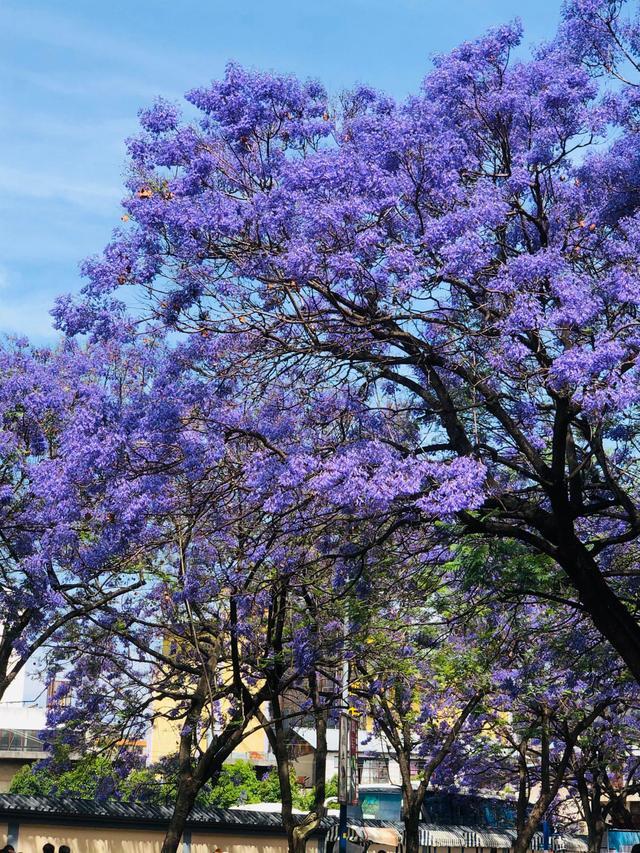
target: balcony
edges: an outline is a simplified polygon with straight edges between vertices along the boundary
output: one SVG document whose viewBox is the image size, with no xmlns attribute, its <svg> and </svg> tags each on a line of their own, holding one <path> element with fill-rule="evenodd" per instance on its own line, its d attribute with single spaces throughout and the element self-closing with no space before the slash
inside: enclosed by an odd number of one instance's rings
<svg viewBox="0 0 640 853">
<path fill-rule="evenodd" d="M 38 737 L 38 730 L 10 729 L 0 729 L 0 760 L 23 760 L 27 761 L 44 759 L 46 755 L 42 744 Z"/>
</svg>

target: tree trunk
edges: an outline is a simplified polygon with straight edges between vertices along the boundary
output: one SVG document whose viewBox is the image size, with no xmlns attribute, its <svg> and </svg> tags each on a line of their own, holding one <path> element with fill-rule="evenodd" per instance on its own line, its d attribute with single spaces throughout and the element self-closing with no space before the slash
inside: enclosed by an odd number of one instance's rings
<svg viewBox="0 0 640 853">
<path fill-rule="evenodd" d="M 533 837 L 536 831 L 538 826 L 557 791 L 558 784 L 553 794 L 553 797 L 549 794 L 540 797 L 540 798 L 531 811 L 527 820 L 523 828 L 519 831 L 512 848 L 512 853 L 526 853 L 530 846 Z"/>
<path fill-rule="evenodd" d="M 160 853 L 176 853 L 189 815 L 199 793 L 207 782 L 215 782 L 218 778 L 225 762 L 245 736 L 247 725 L 256 713 L 262 700 L 258 696 L 250 714 L 240 718 L 232 719 L 221 733 L 213 738 L 205 751 L 194 766 L 191 756 L 191 747 L 190 738 L 194 737 L 195 728 L 190 732 L 183 730 L 181 736 L 179 756 L 178 787 L 174 808 Z"/>
<path fill-rule="evenodd" d="M 433 775 L 450 752 L 466 721 L 477 706 L 483 693 L 477 692 L 465 704 L 436 753 L 423 769 L 422 778 L 416 789 L 413 785 L 411 771 L 411 757 L 414 747 L 411 725 L 408 719 L 403 720 L 400 732 L 396 727 L 394 714 L 384 698 L 380 702 L 379 708 L 385 713 L 379 720 L 382 730 L 394 750 L 400 771 L 403 797 L 403 819 L 405 830 L 404 853 L 419 853 L 419 824 L 425 797 Z"/>
<path fill-rule="evenodd" d="M 608 807 L 608 812 L 612 825 L 621 829 L 635 829 L 630 811 L 627 805 L 625 794 L 618 794 L 610 797 Z"/>
<path fill-rule="evenodd" d="M 572 531 L 561 536 L 558 552 L 558 561 L 576 588 L 581 602 L 590 616 L 595 626 L 624 660 L 635 679 L 640 683 L 640 626 L 632 614 L 603 577 L 595 560 Z"/>
<path fill-rule="evenodd" d="M 161 849 L 161 853 L 177 853 L 178 848 L 183 834 L 185 825 L 196 799 L 199 789 L 197 785 L 193 783 L 189 785 L 185 784 L 179 785 L 174 806 L 174 810 L 169 823 Z"/>
<path fill-rule="evenodd" d="M 419 823 L 425 794 L 428 782 L 423 779 L 417 788 L 413 787 L 411 776 L 411 744 L 406 739 L 402 744 L 396 739 L 394 746 L 402 783 L 403 805 L 403 812 L 402 816 L 404 828 L 403 853 L 419 853 Z"/>
<path fill-rule="evenodd" d="M 291 784 L 290 769 L 290 764 L 287 753 L 287 745 L 284 736 L 284 730 L 282 726 L 282 732 L 276 732 L 276 737 L 278 740 L 282 739 L 282 747 L 284 754 L 284 759 L 281 759 L 276 752 L 277 769 L 280 787 L 282 823 L 286 833 L 289 853 L 295 853 L 296 845 L 296 841 L 294 836 L 295 824 L 293 813 L 293 808 Z"/>
<path fill-rule="evenodd" d="M 192 696 L 190 704 L 180 736 L 178 754 L 178 780 L 176 797 L 173 813 L 163 843 L 161 853 L 176 853 L 187 820 L 201 786 L 197 782 L 195 777 L 191 751 L 196 738 L 197 726 L 206 702 L 207 688 L 207 676 L 205 672 L 200 678 Z"/>
<path fill-rule="evenodd" d="M 198 722 L 210 699 L 210 685 L 217 671 L 220 658 L 221 639 L 209 635 L 206 645 L 200 641 L 200 653 L 203 657 L 204 671 L 194 692 L 180 737 L 178 760 L 178 789 L 174 808 L 160 853 L 176 853 L 187 819 L 199 793 L 208 782 L 217 780 L 225 762 L 245 737 L 249 723 L 257 719 L 264 725 L 260 706 L 267 700 L 270 686 L 266 682 L 253 695 L 243 680 L 239 664 L 237 636 L 237 610 L 232 598 L 231 650 L 233 681 L 229 686 L 229 694 L 237 700 L 237 706 L 219 734 L 212 734 L 211 741 L 195 763 L 192 754 L 193 748 L 197 743 Z M 269 638 L 272 648 L 277 650 L 281 648 L 284 619 L 282 615 Z"/>
<path fill-rule="evenodd" d="M 271 701 L 271 722 L 266 728 L 267 735 L 276 760 L 276 767 L 280 790 L 282 824 L 286 833 L 289 853 L 296 853 L 295 822 L 292 814 L 293 809 L 291 779 L 291 767 L 289 757 L 289 752 L 277 684 L 272 690 Z"/>
<path fill-rule="evenodd" d="M 516 830 L 517 834 L 523 832 L 526 824 L 527 816 L 527 808 L 529 801 L 529 784 L 526 759 L 527 741 L 525 740 L 519 745 L 518 752 L 518 775 L 519 779 L 517 805 L 516 810 Z"/>
<path fill-rule="evenodd" d="M 601 819 L 594 821 L 593 825 L 588 825 L 588 853 L 600 853 L 605 829 L 604 821 Z"/>
<path fill-rule="evenodd" d="M 583 771 L 581 769 L 576 772 L 576 779 L 579 796 L 581 801 L 583 814 L 587 828 L 588 853 L 599 853 L 602 843 L 605 827 L 601 798 L 601 790 L 595 779 L 590 790 Z"/>
<path fill-rule="evenodd" d="M 584 728 L 585 721 L 572 732 L 565 746 L 563 755 L 555 769 L 553 779 L 551 779 L 550 768 L 545 757 L 544 764 L 544 777 L 540 796 L 531 810 L 523 827 L 519 830 L 512 849 L 512 853 L 525 853 L 529 849 L 532 838 L 556 795 L 565 778 L 565 773 L 572 755 L 575 738 Z M 549 748 L 548 733 L 544 731 L 548 721 L 546 717 L 547 711 L 543 709 L 542 727 L 543 731 L 543 752 Z"/>
<path fill-rule="evenodd" d="M 563 756 L 555 770 L 554 776 L 552 781 L 549 772 L 544 790 L 530 812 L 523 828 L 518 833 L 512 849 L 512 853 L 526 853 L 538 826 L 544 817 L 565 778 L 565 773 L 573 751 L 573 745 L 577 736 L 584 728 L 584 722 L 574 730 L 569 741 L 565 747 Z"/>
<path fill-rule="evenodd" d="M 326 789 L 327 738 L 327 713 L 325 709 L 317 713 L 316 718 L 316 749 L 314 759 L 314 805 L 316 813 L 322 811 L 323 817 L 325 811 Z"/>
<path fill-rule="evenodd" d="M 314 808 L 304 819 L 301 823 L 294 827 L 292 835 L 293 853 L 305 853 L 307 840 L 311 833 L 317 829 L 326 812 L 325 804 L 326 794 L 327 722 L 326 711 L 320 710 L 316 713 L 316 749 L 314 759 Z M 316 694 L 315 683 L 316 679 L 314 675 L 310 679 L 311 692 Z"/>
<path fill-rule="evenodd" d="M 404 830 L 403 853 L 419 853 L 419 826 L 421 811 L 421 797 L 419 803 L 414 799 L 409 809 L 406 809 L 403 820 L 404 824 Z"/>
<path fill-rule="evenodd" d="M 230 723 L 225 730 L 211 742 L 194 767 L 189 756 L 189 764 L 178 774 L 178 788 L 174 808 L 160 853 L 176 853 L 189 815 L 199 793 L 207 782 L 216 782 L 225 762 L 243 738 L 249 718 L 245 718 L 243 723 L 237 720 Z"/>
<path fill-rule="evenodd" d="M 307 840 L 310 834 L 319 827 L 322 818 L 323 817 L 314 811 L 307 814 L 301 823 L 295 826 L 292 831 L 292 835 L 290 847 L 293 853 L 305 853 Z"/>
</svg>

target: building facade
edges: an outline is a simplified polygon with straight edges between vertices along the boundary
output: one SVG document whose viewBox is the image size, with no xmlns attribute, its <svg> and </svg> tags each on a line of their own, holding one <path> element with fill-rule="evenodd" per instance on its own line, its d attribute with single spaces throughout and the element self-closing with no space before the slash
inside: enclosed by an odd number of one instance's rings
<svg viewBox="0 0 640 853">
<path fill-rule="evenodd" d="M 11 781 L 17 772 L 26 764 L 30 764 L 46 757 L 39 735 L 46 723 L 46 708 L 34 702 L 25 701 L 26 677 L 24 669 L 18 673 L 0 701 L 0 792 L 8 791 Z"/>
</svg>

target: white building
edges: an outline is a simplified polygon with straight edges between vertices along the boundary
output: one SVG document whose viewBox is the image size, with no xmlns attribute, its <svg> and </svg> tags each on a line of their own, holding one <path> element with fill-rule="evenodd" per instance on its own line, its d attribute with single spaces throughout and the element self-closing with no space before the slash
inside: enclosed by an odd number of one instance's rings
<svg viewBox="0 0 640 853">
<path fill-rule="evenodd" d="M 383 783 L 399 784 L 401 779 L 398 765 L 385 738 L 362 728 L 358 732 L 358 755 L 360 784 Z M 316 747 L 316 729 L 293 725 L 290 735 L 290 742 L 293 754 L 296 775 L 304 787 L 314 785 L 314 755 Z M 326 779 L 331 779 L 338 771 L 339 732 L 337 728 L 328 728 L 327 733 L 327 748 Z"/>
<path fill-rule="evenodd" d="M 25 700 L 26 673 L 23 668 L 16 676 L 0 702 L 0 792 L 8 791 L 11 780 L 17 771 L 26 763 L 31 763 L 46 757 L 37 735 L 46 725 L 46 708 Z"/>
</svg>

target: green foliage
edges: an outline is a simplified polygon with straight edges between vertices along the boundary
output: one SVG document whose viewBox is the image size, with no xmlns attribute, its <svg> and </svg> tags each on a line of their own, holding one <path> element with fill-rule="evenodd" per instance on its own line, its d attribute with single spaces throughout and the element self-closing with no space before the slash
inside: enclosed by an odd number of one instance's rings
<svg viewBox="0 0 640 853">
<path fill-rule="evenodd" d="M 68 794 L 86 799 L 97 799 L 105 786 L 105 782 L 111 780 L 116 784 L 116 776 L 111 760 L 105 756 L 86 756 L 75 762 L 68 761 L 59 766 L 47 761 L 30 766 L 25 764 L 11 781 L 10 792 L 31 795 L 45 795 Z"/>
<path fill-rule="evenodd" d="M 295 807 L 303 811 L 310 811 L 314 805 L 315 794 L 313 789 L 302 789 L 296 782 L 296 788 L 294 789 L 293 800 Z M 338 786 L 338 776 L 334 775 L 326 784 L 325 795 L 325 801 L 331 798 L 337 798 Z"/>
<path fill-rule="evenodd" d="M 46 795 L 51 792 L 52 780 L 44 773 L 41 774 L 35 773 L 31 765 L 25 764 L 12 779 L 9 789 L 10 793 L 17 793 L 27 795 Z"/>
<path fill-rule="evenodd" d="M 205 787 L 201 793 L 199 799 L 199 804 L 220 808 L 227 808 L 234 805 L 262 802 L 261 789 L 263 783 L 257 778 L 254 767 L 247 761 L 240 760 L 224 767 L 215 785 Z"/>
<path fill-rule="evenodd" d="M 524 593 L 544 596 L 545 592 L 557 592 L 562 590 L 562 577 L 558 575 L 552 560 L 545 555 L 533 552 L 514 540 L 483 540 L 478 537 L 456 545 L 454 549 L 455 555 L 450 568 L 457 568 L 462 588 L 468 590 L 479 585 L 484 588 L 494 586 L 498 592 L 505 596 L 520 595 Z"/>
<path fill-rule="evenodd" d="M 67 755 L 59 755 L 54 759 L 22 767 L 11 782 L 10 792 L 28 795 L 63 795 L 89 799 L 110 798 L 128 802 L 144 802 L 158 804 L 172 804 L 176 794 L 175 774 L 176 770 L 175 758 L 171 757 L 153 766 L 132 769 L 125 776 L 108 756 L 91 754 L 72 762 Z M 247 761 L 239 760 L 224 767 L 215 785 L 206 785 L 199 794 L 198 805 L 220 808 L 226 808 L 236 805 L 264 802 L 279 802 L 280 788 L 276 770 L 270 771 L 261 779 L 256 775 L 255 768 Z M 304 791 L 292 776 L 292 787 L 294 806 L 304 808 L 313 803 L 313 795 Z"/>
<path fill-rule="evenodd" d="M 261 781 L 261 801 L 266 802 L 278 802 L 280 799 L 280 787 L 277 770 L 274 768 L 264 775 Z M 300 787 L 293 775 L 291 777 L 292 792 L 295 801 L 295 791 Z"/>
</svg>

